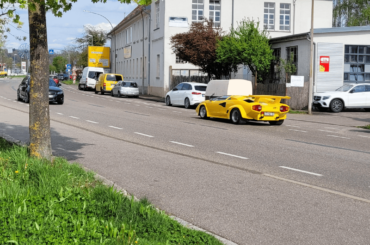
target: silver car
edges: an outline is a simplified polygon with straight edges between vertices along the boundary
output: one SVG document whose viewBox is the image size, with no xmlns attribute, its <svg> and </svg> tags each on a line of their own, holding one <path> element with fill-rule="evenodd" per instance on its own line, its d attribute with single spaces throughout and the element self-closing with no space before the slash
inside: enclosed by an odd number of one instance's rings
<svg viewBox="0 0 370 245">
<path fill-rule="evenodd" d="M 123 95 L 128 97 L 132 96 L 133 97 L 139 97 L 139 90 L 138 86 L 136 82 L 124 81 L 118 81 L 117 83 L 112 90 L 111 96 L 115 96 L 120 97 Z"/>
</svg>

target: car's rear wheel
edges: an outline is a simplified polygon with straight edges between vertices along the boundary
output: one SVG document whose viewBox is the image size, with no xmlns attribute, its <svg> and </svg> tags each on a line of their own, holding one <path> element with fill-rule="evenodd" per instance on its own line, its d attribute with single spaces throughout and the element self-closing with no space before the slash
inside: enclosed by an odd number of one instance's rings
<svg viewBox="0 0 370 245">
<path fill-rule="evenodd" d="M 120 99 L 121 95 L 120 91 L 119 90 L 118 93 L 117 97 L 119 97 Z"/>
<path fill-rule="evenodd" d="M 166 99 L 165 103 L 166 101 L 166 106 L 171 106 L 171 100 L 169 96 L 167 96 Z"/>
<path fill-rule="evenodd" d="M 365 111 L 370 112 L 370 108 L 364 108 Z"/>
<path fill-rule="evenodd" d="M 335 113 L 339 113 L 340 112 L 344 109 L 344 105 L 342 101 L 339 99 L 334 99 L 330 104 L 330 110 Z"/>
<path fill-rule="evenodd" d="M 189 98 L 186 98 L 184 102 L 184 106 L 187 110 L 188 109 L 191 107 L 190 103 Z"/>
<path fill-rule="evenodd" d="M 205 106 L 201 106 L 199 112 L 199 114 L 200 118 L 204 119 L 208 119 L 207 111 Z"/>
<path fill-rule="evenodd" d="M 81 85 L 79 83 L 78 88 L 80 90 L 82 90 Z"/>
<path fill-rule="evenodd" d="M 85 85 L 83 90 L 85 91 L 89 90 L 88 89 L 87 85 Z"/>
<path fill-rule="evenodd" d="M 104 92 L 102 88 L 101 89 L 101 95 L 104 95 Z"/>
<path fill-rule="evenodd" d="M 95 94 L 98 94 L 98 92 L 95 88 L 95 92 L 94 90 Z"/>
<path fill-rule="evenodd" d="M 239 109 L 233 109 L 231 112 L 230 119 L 233 124 L 237 124 L 241 123 L 242 120 L 241 115 Z"/>
<path fill-rule="evenodd" d="M 272 125 L 282 125 L 284 121 L 285 120 L 281 120 L 279 121 L 269 121 L 269 124 Z"/>
</svg>

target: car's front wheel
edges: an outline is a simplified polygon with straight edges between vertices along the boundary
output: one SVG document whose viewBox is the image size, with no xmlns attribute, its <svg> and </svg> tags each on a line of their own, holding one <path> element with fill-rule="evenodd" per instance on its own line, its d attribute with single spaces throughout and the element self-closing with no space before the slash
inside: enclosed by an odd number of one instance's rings
<svg viewBox="0 0 370 245">
<path fill-rule="evenodd" d="M 166 99 L 165 103 L 166 101 L 166 106 L 171 106 L 171 100 L 169 96 L 167 96 Z"/>
<path fill-rule="evenodd" d="M 341 112 L 344 108 L 344 106 L 343 101 L 342 101 L 339 99 L 334 99 L 330 104 L 330 109 L 332 112 L 337 113 Z"/>
<path fill-rule="evenodd" d="M 188 109 L 191 107 L 190 102 L 188 98 L 186 98 L 184 102 L 184 106 L 187 110 Z"/>
<path fill-rule="evenodd" d="M 62 97 L 56 102 L 61 105 L 64 104 L 64 98 Z"/>
<path fill-rule="evenodd" d="M 199 114 L 200 118 L 204 119 L 208 119 L 207 111 L 205 106 L 201 106 L 199 112 Z"/>
<path fill-rule="evenodd" d="M 25 103 L 29 103 L 29 94 L 27 93 L 25 93 L 24 101 Z"/>
<path fill-rule="evenodd" d="M 269 121 L 269 124 L 272 125 L 282 125 L 284 121 L 285 120 L 281 120 L 279 121 Z"/>
<path fill-rule="evenodd" d="M 233 124 L 239 124 L 241 121 L 242 120 L 241 115 L 239 109 L 233 109 L 231 112 L 231 114 L 230 119 Z"/>
<path fill-rule="evenodd" d="M 18 89 L 17 94 L 17 101 L 22 101 L 21 97 L 20 96 L 20 91 Z"/>
</svg>

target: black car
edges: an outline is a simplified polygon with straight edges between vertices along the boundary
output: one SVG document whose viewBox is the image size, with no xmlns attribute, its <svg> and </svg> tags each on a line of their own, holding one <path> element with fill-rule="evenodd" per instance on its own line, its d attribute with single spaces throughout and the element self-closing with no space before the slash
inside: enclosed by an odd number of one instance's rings
<svg viewBox="0 0 370 245">
<path fill-rule="evenodd" d="M 65 80 L 65 77 L 63 73 L 59 73 L 61 74 L 58 74 L 57 78 L 58 76 L 58 80 L 62 81 Z"/>
<path fill-rule="evenodd" d="M 56 84 L 53 79 L 49 78 L 49 102 L 56 102 L 59 104 L 63 104 L 64 102 L 64 94 L 63 90 L 58 87 L 62 85 L 60 84 Z M 22 101 L 22 99 L 25 103 L 29 103 L 29 98 L 30 98 L 29 94 L 30 90 L 30 76 L 26 76 L 22 81 L 18 88 L 17 93 L 17 99 L 18 101 Z"/>
</svg>

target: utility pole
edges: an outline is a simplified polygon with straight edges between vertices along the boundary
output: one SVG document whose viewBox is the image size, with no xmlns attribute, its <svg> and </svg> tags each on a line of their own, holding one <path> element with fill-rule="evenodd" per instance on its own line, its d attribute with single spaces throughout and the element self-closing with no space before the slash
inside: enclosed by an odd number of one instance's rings
<svg viewBox="0 0 370 245">
<path fill-rule="evenodd" d="M 312 0 L 311 19 L 311 37 L 310 35 L 311 40 L 311 44 L 310 63 L 310 76 L 309 85 L 308 104 L 308 112 L 311 116 L 312 114 L 312 106 L 313 100 L 312 102 L 313 92 L 313 55 L 314 49 L 313 49 L 314 31 L 314 0 Z"/>
</svg>

